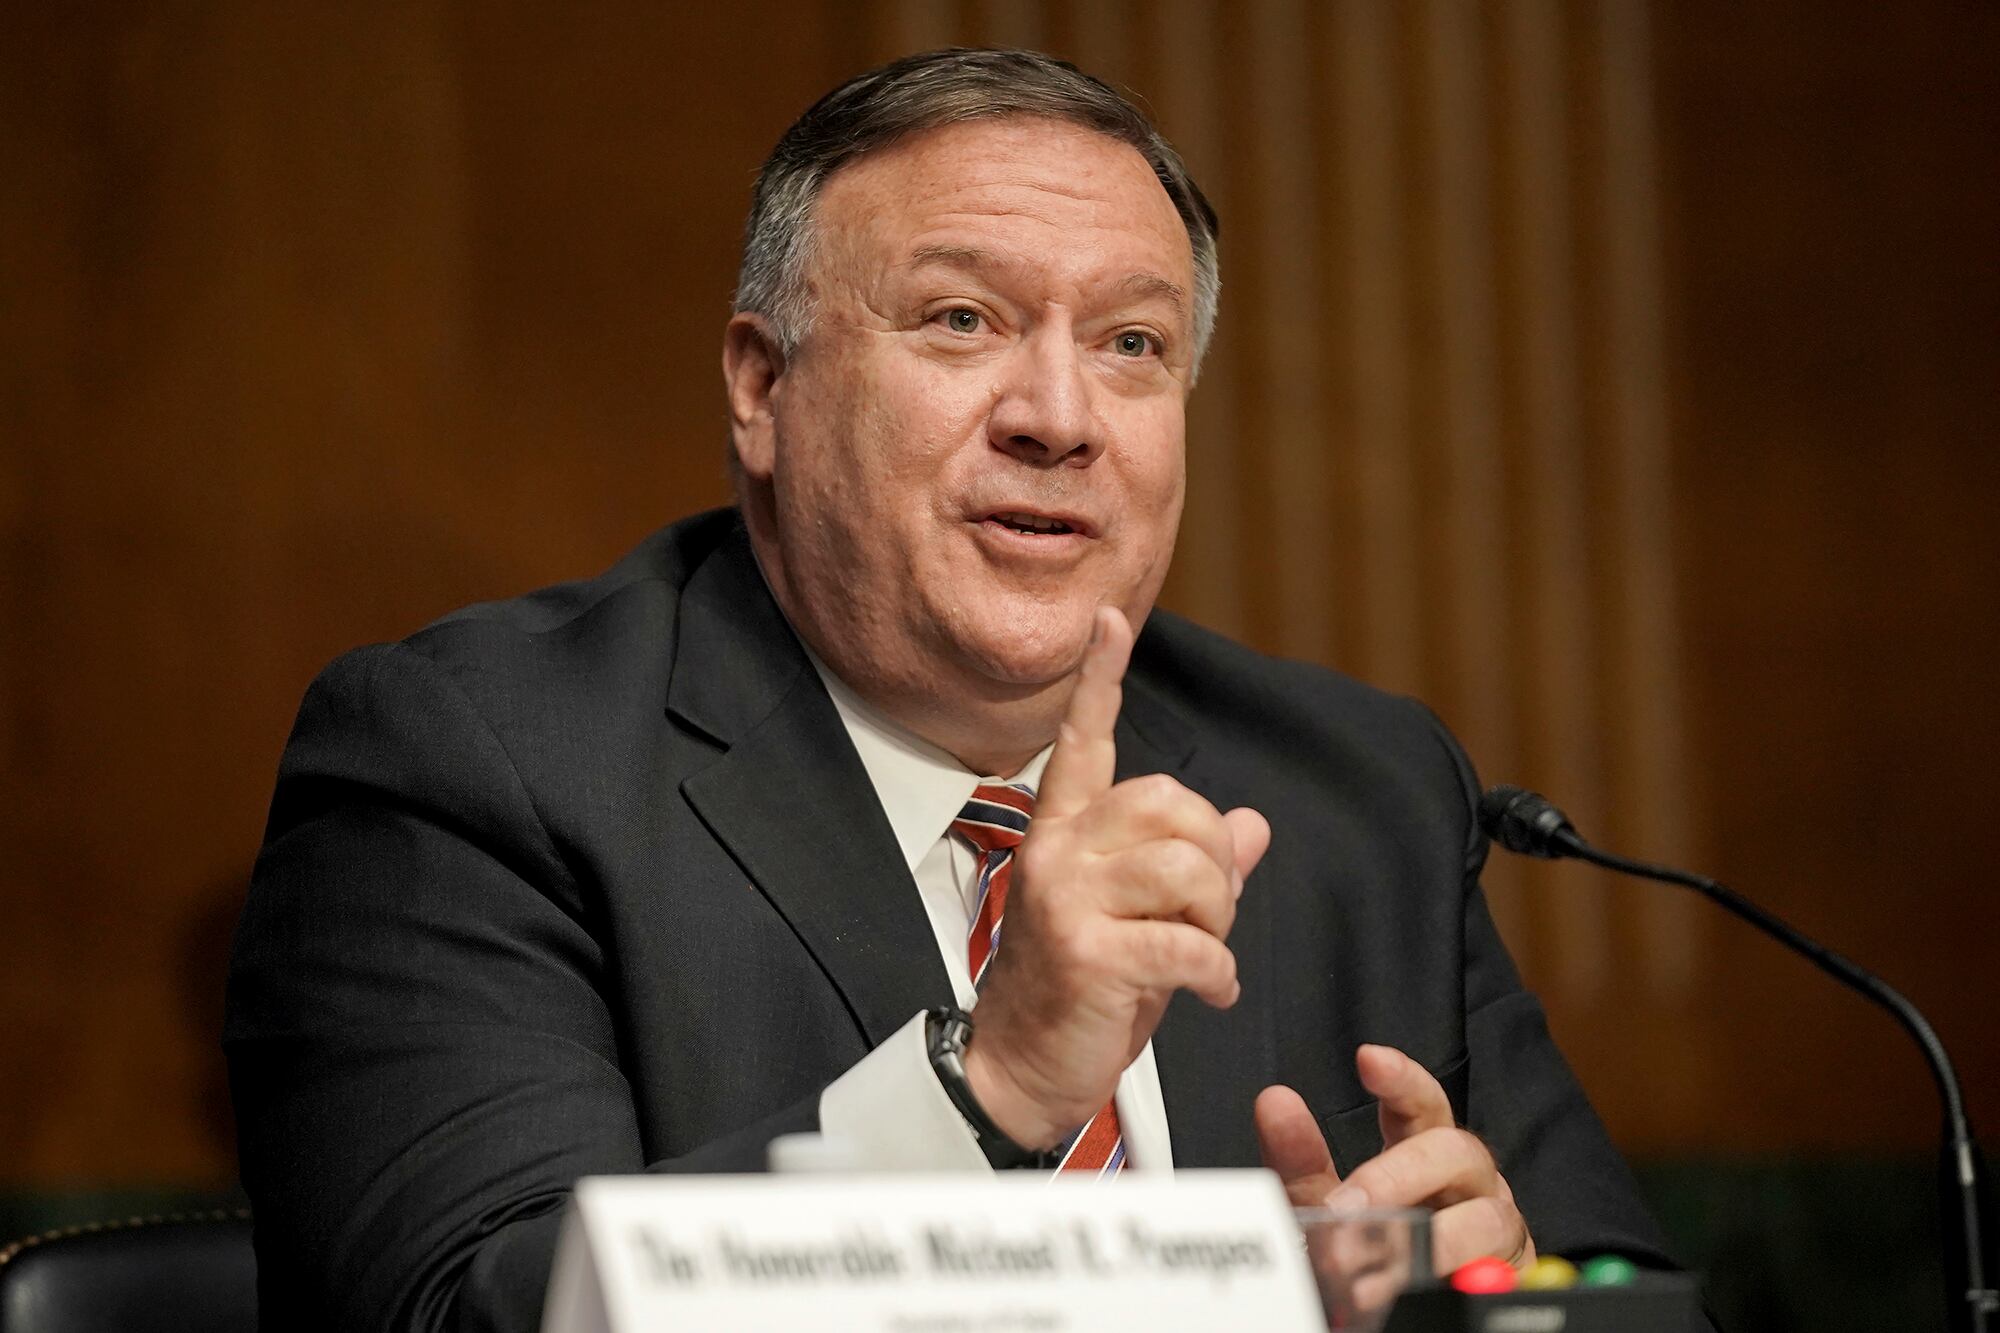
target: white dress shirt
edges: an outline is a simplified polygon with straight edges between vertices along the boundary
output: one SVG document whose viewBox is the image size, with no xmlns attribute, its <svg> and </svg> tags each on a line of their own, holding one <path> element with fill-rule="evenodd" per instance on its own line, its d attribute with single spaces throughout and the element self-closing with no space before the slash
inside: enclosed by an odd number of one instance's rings
<svg viewBox="0 0 2000 1333">
<path fill-rule="evenodd" d="M 974 1010 L 978 997 L 968 972 L 967 943 L 977 895 L 977 853 L 968 842 L 949 833 L 950 826 L 982 780 L 941 750 L 896 725 L 864 701 L 809 652 L 868 773 L 914 882 L 884 884 L 881 891 L 919 893 L 961 1009 Z M 945 1093 L 929 1063 L 923 1014 L 918 1014 L 823 1091 L 819 1106 L 821 1133 L 844 1161 L 866 1170 L 991 1170 L 971 1131 Z M 1172 1150 L 1155 1058 L 1150 1041 L 1121 1077 L 1115 1099 L 1130 1169 L 1171 1170 Z M 1038 787 L 1053 746 L 1036 755 L 1019 773 L 997 780 Z"/>
</svg>

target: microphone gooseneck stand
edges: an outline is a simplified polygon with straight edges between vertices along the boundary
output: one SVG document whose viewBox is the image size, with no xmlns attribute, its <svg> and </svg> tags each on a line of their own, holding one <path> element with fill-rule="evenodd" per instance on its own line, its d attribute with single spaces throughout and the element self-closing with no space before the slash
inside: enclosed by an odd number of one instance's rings
<svg viewBox="0 0 2000 1333">
<path fill-rule="evenodd" d="M 1981 1211 L 1984 1185 L 1980 1159 L 1964 1107 L 1962 1093 L 1952 1062 L 1931 1025 L 1910 1001 L 1879 978 L 1711 878 L 1621 856 L 1592 847 L 1575 830 L 1570 820 L 1549 799 L 1521 788 L 1502 786 L 1488 790 L 1479 802 L 1479 821 L 1491 840 L 1513 852 L 1543 859 L 1578 859 L 1623 874 L 1692 889 L 1814 963 L 1818 967 L 1887 1010 L 1923 1050 L 1944 1107 L 1941 1182 L 1946 1243 L 1945 1272 L 1949 1327 L 1956 1333 L 1991 1333 L 2000 1317 L 2000 1294 L 1987 1285 Z"/>
</svg>

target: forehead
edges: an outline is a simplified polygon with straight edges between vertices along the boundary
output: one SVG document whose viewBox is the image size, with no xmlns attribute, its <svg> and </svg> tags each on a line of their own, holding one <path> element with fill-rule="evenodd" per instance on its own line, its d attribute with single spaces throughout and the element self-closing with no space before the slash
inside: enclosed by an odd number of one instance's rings
<svg viewBox="0 0 2000 1333">
<path fill-rule="evenodd" d="M 1189 289 L 1193 263 L 1189 236 L 1165 189 L 1144 157 L 1128 144 L 1072 123 L 1036 118 L 1010 118 L 949 125 L 911 135 L 841 166 L 821 191 L 815 219 L 823 244 L 879 270 L 943 248 L 1004 246 L 1012 255 L 1051 269 L 1109 268 L 1116 279 L 1151 270 Z"/>
</svg>

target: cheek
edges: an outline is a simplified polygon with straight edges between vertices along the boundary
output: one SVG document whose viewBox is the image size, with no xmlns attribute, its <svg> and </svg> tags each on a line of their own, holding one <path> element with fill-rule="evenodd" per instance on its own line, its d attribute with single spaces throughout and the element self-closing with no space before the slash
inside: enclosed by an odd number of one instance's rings
<svg viewBox="0 0 2000 1333">
<path fill-rule="evenodd" d="M 978 436 L 992 397 L 985 385 L 914 358 L 874 367 L 874 374 L 858 382 L 858 395 L 865 405 L 858 415 L 856 447 L 866 456 L 857 460 L 874 485 L 877 508 L 888 512 L 904 523 L 945 506 L 954 461 L 967 453 L 965 443 Z"/>
<path fill-rule="evenodd" d="M 1130 541 L 1122 544 L 1121 563 L 1127 576 L 1135 581 L 1135 591 L 1146 598 L 1156 594 L 1174 551 L 1185 493 L 1185 474 L 1181 424 L 1177 417 L 1156 421 L 1149 435 L 1134 435 L 1135 446 L 1127 456 L 1123 481 L 1127 497 Z"/>
<path fill-rule="evenodd" d="M 847 567 L 877 566 L 907 569 L 924 563 L 923 547 L 934 516 L 950 512 L 950 467 L 966 430 L 978 420 L 976 406 L 949 380 L 870 358 L 856 358 L 811 401 L 796 404 L 806 427 L 787 443 L 786 492 L 781 501 L 798 526 L 815 530 L 818 547 Z"/>
<path fill-rule="evenodd" d="M 1177 521 L 1185 489 L 1184 427 L 1179 415 L 1163 415 L 1133 436 L 1138 442 L 1127 456 L 1127 484 L 1142 516 L 1150 521 L 1171 525 Z"/>
<path fill-rule="evenodd" d="M 884 405 L 865 364 L 850 356 L 829 358 L 827 365 L 817 367 L 811 389 L 790 403 L 788 414 L 795 427 L 780 442 L 785 479 L 797 509 L 816 503 L 834 506 L 821 511 L 835 519 L 852 512 L 855 504 L 869 502 L 879 481 L 884 460 L 881 443 L 891 432 Z"/>
</svg>

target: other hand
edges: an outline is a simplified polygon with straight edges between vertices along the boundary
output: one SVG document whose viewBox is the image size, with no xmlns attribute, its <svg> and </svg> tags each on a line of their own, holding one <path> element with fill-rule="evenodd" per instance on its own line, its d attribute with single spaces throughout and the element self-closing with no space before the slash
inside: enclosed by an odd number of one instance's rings
<svg viewBox="0 0 2000 1333">
<path fill-rule="evenodd" d="M 1523 1270 L 1536 1260 L 1535 1245 L 1509 1186 L 1484 1142 L 1456 1124 L 1445 1090 L 1419 1063 L 1390 1046 L 1362 1045 L 1356 1052 L 1356 1069 L 1365 1088 L 1378 1099 L 1383 1151 L 1341 1178 L 1317 1122 L 1298 1093 L 1281 1085 L 1266 1088 L 1256 1101 L 1255 1119 L 1265 1164 L 1280 1175 L 1293 1206 L 1345 1208 L 1432 1208 L 1431 1239 L 1434 1268 L 1442 1276 L 1475 1258 L 1492 1254 Z M 1394 1294 L 1383 1285 L 1372 1291 L 1365 1272 L 1352 1283 L 1351 1298 L 1359 1309 L 1377 1309 Z"/>
</svg>

